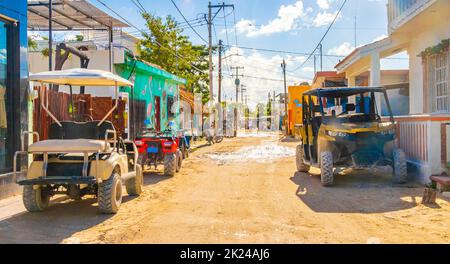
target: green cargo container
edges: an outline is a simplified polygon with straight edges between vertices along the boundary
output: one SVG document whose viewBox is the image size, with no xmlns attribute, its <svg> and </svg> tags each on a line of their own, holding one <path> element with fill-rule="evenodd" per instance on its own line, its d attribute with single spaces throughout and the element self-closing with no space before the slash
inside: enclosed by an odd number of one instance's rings
<svg viewBox="0 0 450 264">
<path fill-rule="evenodd" d="M 130 95 L 130 88 L 122 87 L 120 91 L 129 93 L 130 103 L 129 105 L 130 111 L 129 115 L 130 119 L 130 133 L 133 138 L 145 128 L 154 128 L 160 131 L 165 131 L 169 121 L 174 121 L 176 126 L 179 127 L 179 86 L 187 84 L 185 80 L 157 67 L 149 63 L 136 59 L 126 51 L 124 64 L 116 64 L 115 69 L 118 75 L 135 83 L 133 91 Z"/>
</svg>

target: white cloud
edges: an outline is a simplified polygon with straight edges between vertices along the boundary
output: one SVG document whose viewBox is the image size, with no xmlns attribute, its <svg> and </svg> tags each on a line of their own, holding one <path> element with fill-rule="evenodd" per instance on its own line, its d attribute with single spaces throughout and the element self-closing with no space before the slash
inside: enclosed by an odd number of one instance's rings
<svg viewBox="0 0 450 264">
<path fill-rule="evenodd" d="M 245 33 L 249 37 L 255 37 L 263 35 L 267 36 L 275 33 L 286 32 L 295 29 L 297 20 L 303 17 L 306 15 L 302 1 L 298 1 L 292 5 L 281 5 L 278 11 L 278 17 L 270 21 L 266 24 L 259 27 L 254 26 L 254 21 L 243 19 L 237 23 L 237 32 L 241 33 Z"/>
<path fill-rule="evenodd" d="M 355 48 L 349 42 L 345 42 L 338 46 L 333 48 L 328 51 L 328 54 L 336 55 L 341 56 L 346 56 L 350 54 Z"/>
<path fill-rule="evenodd" d="M 328 9 L 330 8 L 330 4 L 331 0 L 317 0 L 317 5 L 322 9 Z"/>
<path fill-rule="evenodd" d="M 324 11 L 317 14 L 313 21 L 313 26 L 318 27 L 329 25 L 334 19 L 336 17 L 337 11 L 333 13 L 327 12 L 328 11 Z M 337 19 L 341 18 L 342 16 L 340 13 Z"/>
</svg>

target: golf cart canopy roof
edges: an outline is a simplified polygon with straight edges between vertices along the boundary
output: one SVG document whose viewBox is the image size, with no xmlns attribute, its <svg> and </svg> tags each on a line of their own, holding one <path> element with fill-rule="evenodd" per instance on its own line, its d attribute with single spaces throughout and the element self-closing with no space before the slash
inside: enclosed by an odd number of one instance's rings
<svg viewBox="0 0 450 264">
<path fill-rule="evenodd" d="M 323 88 L 311 90 L 305 93 L 304 94 L 304 95 L 308 95 L 321 97 L 332 98 L 347 97 L 360 94 L 362 93 L 373 92 L 385 92 L 385 89 L 381 87 L 347 87 L 343 88 L 328 88 L 323 89 Z"/>
<path fill-rule="evenodd" d="M 54 71 L 43 72 L 34 74 L 30 74 L 30 81 L 40 82 L 45 83 L 59 85 L 86 86 L 127 86 L 132 87 L 133 83 L 110 72 L 99 70 L 82 69 L 78 68 L 79 69 L 74 69 Z"/>
</svg>

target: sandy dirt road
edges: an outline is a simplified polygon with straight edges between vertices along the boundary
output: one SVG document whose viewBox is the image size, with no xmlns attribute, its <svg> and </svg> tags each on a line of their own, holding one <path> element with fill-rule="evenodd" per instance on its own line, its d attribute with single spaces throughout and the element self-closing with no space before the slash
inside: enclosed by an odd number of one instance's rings
<svg viewBox="0 0 450 264">
<path fill-rule="evenodd" d="M 156 173 L 147 173 L 145 177 L 145 190 L 143 195 L 137 198 L 126 197 L 118 215 L 108 216 L 98 214 L 95 199 L 85 199 L 79 202 L 69 201 L 54 204 L 45 213 L 33 214 L 24 212 L 19 197 L 0 202 L 0 243 L 225 243 L 450 243 L 450 200 L 440 197 L 437 206 L 429 207 L 420 204 L 423 187 L 417 184 L 395 185 L 390 182 L 391 174 L 384 172 L 373 174 L 363 171 L 345 172 L 337 177 L 337 187 L 323 188 L 317 175 L 320 171 L 312 169 L 311 174 L 295 173 L 295 158 L 285 157 L 285 153 L 292 153 L 297 143 L 291 142 L 280 142 L 278 136 L 226 139 L 222 144 L 201 148 L 184 161 L 182 172 L 171 179 Z"/>
</svg>

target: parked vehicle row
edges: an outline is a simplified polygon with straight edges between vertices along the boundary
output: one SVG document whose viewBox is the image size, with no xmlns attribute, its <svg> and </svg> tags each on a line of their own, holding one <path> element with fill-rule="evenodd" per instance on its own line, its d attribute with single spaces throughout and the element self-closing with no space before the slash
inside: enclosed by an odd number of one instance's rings
<svg viewBox="0 0 450 264">
<path fill-rule="evenodd" d="M 118 135 L 113 123 L 107 120 L 118 106 L 118 86 L 134 87 L 131 82 L 109 72 L 83 69 L 66 70 L 46 72 L 30 75 L 30 81 L 39 82 L 41 86 L 48 85 L 70 86 L 70 101 L 73 102 L 72 86 L 115 87 L 116 103 L 101 120 L 94 120 L 80 121 L 72 116 L 72 120 L 58 120 L 48 107 L 48 100 L 44 99 L 44 90 L 39 91 L 41 107 L 53 120 L 50 129 L 48 139 L 40 141 L 38 132 L 25 132 L 22 136 L 22 150 L 15 153 L 14 160 L 14 181 L 23 186 L 23 202 L 26 209 L 31 212 L 37 212 L 44 211 L 49 205 L 51 197 L 58 195 L 66 195 L 72 199 L 79 200 L 86 195 L 96 195 L 98 202 L 99 212 L 107 214 L 117 213 L 122 202 L 122 184 L 125 185 L 128 195 L 137 196 L 141 194 L 143 186 L 143 170 L 145 166 L 163 163 L 165 174 L 172 176 L 181 169 L 182 160 L 189 155 L 189 141 L 185 135 L 176 136 L 176 131 L 167 130 L 162 133 L 148 131 L 142 135 L 135 141 L 124 140 Z M 37 141 L 26 148 L 24 144 L 26 136 L 31 134 L 36 136 Z M 26 156 L 32 157 L 27 170 L 23 169 L 22 159 Z"/>
</svg>

